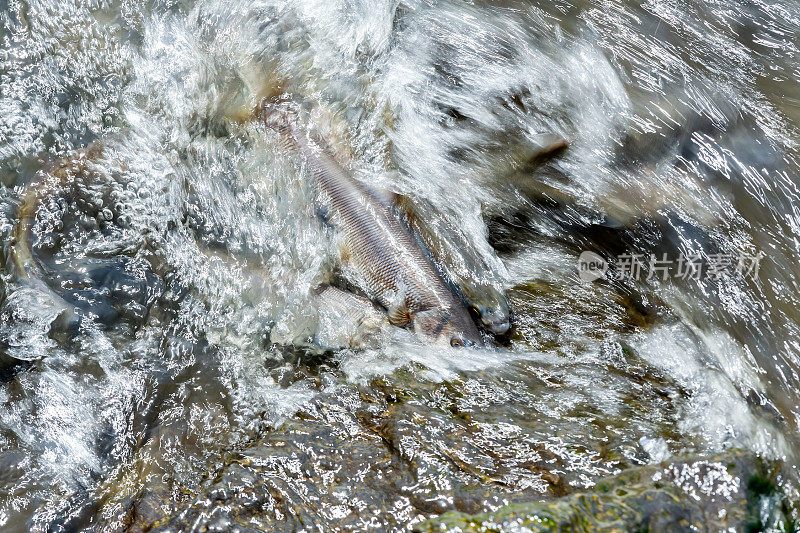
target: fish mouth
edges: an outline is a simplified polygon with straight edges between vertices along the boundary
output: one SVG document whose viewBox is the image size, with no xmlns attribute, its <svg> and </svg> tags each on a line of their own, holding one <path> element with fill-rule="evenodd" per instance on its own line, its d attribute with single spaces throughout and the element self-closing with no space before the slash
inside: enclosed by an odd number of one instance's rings
<svg viewBox="0 0 800 533">
<path fill-rule="evenodd" d="M 511 324 L 511 317 L 510 312 L 504 312 L 503 309 L 491 308 L 479 308 L 474 311 L 477 316 L 474 317 L 483 330 L 494 335 L 504 335 L 510 330 Z"/>
<path fill-rule="evenodd" d="M 501 335 L 506 334 L 509 330 L 511 325 L 509 320 L 497 321 L 486 320 L 482 320 L 481 323 L 484 328 L 489 332 L 496 335 Z"/>
</svg>

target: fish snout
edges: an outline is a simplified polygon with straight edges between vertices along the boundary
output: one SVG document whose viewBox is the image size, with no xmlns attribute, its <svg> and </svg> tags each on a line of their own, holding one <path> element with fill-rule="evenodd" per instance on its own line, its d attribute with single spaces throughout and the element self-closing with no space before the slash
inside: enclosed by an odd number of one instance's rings
<svg viewBox="0 0 800 533">
<path fill-rule="evenodd" d="M 511 325 L 511 309 L 503 292 L 490 284 L 482 283 L 462 283 L 460 287 L 465 303 L 468 307 L 471 315 L 475 322 L 485 331 L 491 334 L 498 335 L 506 334 L 509 330 Z"/>
<path fill-rule="evenodd" d="M 497 335 L 502 335 L 508 332 L 510 328 L 510 310 L 500 305 L 496 306 L 490 305 L 472 304 L 471 309 L 482 327 L 488 332 Z"/>
<path fill-rule="evenodd" d="M 490 322 L 484 321 L 482 323 L 486 330 L 493 334 L 498 335 L 504 335 L 509 331 L 510 327 L 510 322 L 507 318 L 507 320 Z"/>
</svg>

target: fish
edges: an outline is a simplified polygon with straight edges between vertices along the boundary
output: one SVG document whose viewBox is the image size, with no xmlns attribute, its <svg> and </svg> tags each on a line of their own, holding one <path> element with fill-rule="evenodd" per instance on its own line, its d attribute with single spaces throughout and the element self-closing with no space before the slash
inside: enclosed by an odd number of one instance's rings
<svg viewBox="0 0 800 533">
<path fill-rule="evenodd" d="M 399 209 L 377 191 L 358 181 L 338 162 L 322 139 L 315 137 L 312 129 L 301 126 L 299 113 L 289 108 L 285 102 L 262 102 L 255 111 L 255 119 L 280 134 L 284 146 L 291 148 L 304 159 L 313 176 L 323 205 L 330 212 L 332 224 L 341 232 L 343 239 L 342 261 L 355 272 L 364 291 L 384 308 L 392 325 L 411 329 L 420 337 L 434 344 L 446 344 L 453 347 L 481 346 L 485 343 L 465 304 L 454 291 L 402 217 Z"/>
<path fill-rule="evenodd" d="M 41 264 L 37 260 L 33 250 L 34 242 L 33 228 L 37 214 L 43 202 L 61 190 L 72 186 L 80 180 L 92 180 L 96 178 L 91 168 L 91 162 L 103 156 L 103 147 L 101 143 L 95 142 L 70 157 L 65 157 L 37 174 L 37 180 L 28 186 L 17 210 L 17 219 L 11 239 L 4 246 L 2 261 L 17 286 L 7 302 L 13 301 L 14 306 L 21 309 L 36 310 L 37 319 L 47 323 L 48 334 L 53 339 L 68 340 L 77 334 L 81 319 L 75 307 L 50 287 L 46 281 L 47 276 Z"/>
</svg>

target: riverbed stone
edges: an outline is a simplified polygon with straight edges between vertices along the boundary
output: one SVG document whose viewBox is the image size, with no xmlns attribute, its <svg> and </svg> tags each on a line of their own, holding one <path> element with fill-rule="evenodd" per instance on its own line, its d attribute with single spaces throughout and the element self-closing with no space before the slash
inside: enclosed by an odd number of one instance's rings
<svg viewBox="0 0 800 533">
<path fill-rule="evenodd" d="M 773 506 L 768 513 L 763 512 L 780 492 L 776 484 L 780 469 L 779 464 L 763 460 L 748 451 L 732 450 L 713 456 L 693 456 L 678 458 L 655 465 L 627 469 L 620 474 L 599 480 L 592 490 L 579 492 L 551 501 L 537 501 L 506 506 L 493 512 L 473 515 L 452 511 L 417 525 L 414 532 L 513 532 L 590 531 L 618 532 L 631 531 L 667 532 L 682 531 L 735 531 L 794 530 L 786 507 Z"/>
<path fill-rule="evenodd" d="M 750 452 L 731 451 L 711 457 L 691 453 L 693 442 L 683 441 L 682 456 L 649 467 L 650 456 L 632 433 L 587 406 L 574 405 L 565 413 L 537 411 L 537 400 L 549 386 L 536 365 L 517 362 L 502 369 L 469 372 L 448 381 L 425 380 L 423 368 L 408 367 L 364 384 L 342 383 L 325 389 L 293 416 L 249 444 L 227 454 L 200 484 L 175 488 L 147 487 L 99 529 L 123 531 L 347 531 L 363 529 L 402 531 L 414 526 L 420 531 L 480 531 L 492 524 L 505 531 L 589 529 L 627 531 L 641 527 L 661 531 L 681 530 L 700 523 L 719 524 L 720 528 L 742 526 L 754 522 L 762 493 L 776 492 L 776 470 Z M 754 478 L 769 489 L 756 494 L 749 485 Z M 659 382 L 659 388 L 669 391 L 669 382 Z"/>
</svg>

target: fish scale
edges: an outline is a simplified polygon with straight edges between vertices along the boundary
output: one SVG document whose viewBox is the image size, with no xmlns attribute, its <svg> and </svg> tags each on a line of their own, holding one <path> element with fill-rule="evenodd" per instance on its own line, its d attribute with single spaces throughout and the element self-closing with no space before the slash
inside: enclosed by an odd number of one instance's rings
<svg viewBox="0 0 800 533">
<path fill-rule="evenodd" d="M 482 339 L 465 306 L 443 278 L 439 271 L 392 207 L 381 201 L 377 194 L 350 176 L 329 152 L 322 142 L 314 139 L 296 125 L 292 112 L 270 105 L 264 107 L 261 113 L 264 123 L 279 131 L 285 139 L 305 160 L 327 205 L 331 208 L 338 227 L 344 232 L 346 250 L 353 266 L 363 281 L 365 291 L 390 311 L 390 317 L 396 325 L 404 325 L 400 315 L 406 315 L 417 333 L 433 338 L 444 337 L 453 345 L 468 343 L 482 344 Z"/>
</svg>

